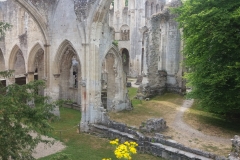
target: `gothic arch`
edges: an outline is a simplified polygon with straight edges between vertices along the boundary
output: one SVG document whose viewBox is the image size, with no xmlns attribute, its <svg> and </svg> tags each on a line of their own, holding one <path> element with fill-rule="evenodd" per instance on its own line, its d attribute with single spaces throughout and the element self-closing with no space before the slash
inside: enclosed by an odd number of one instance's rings
<svg viewBox="0 0 240 160">
<path fill-rule="evenodd" d="M 151 5 L 151 15 L 155 14 L 156 12 L 155 8 L 156 9 L 154 2 L 152 2 Z"/>
<path fill-rule="evenodd" d="M 123 99 L 124 95 L 124 84 L 126 77 L 123 73 L 122 63 L 122 59 L 117 48 L 112 46 L 107 53 L 106 53 L 102 62 L 102 74 L 101 79 L 102 85 L 101 83 L 102 88 L 102 92 L 101 97 L 103 105 L 106 109 L 110 111 L 115 111 L 120 110 L 122 109 L 118 108 L 119 101 Z"/>
<path fill-rule="evenodd" d="M 123 71 L 126 72 L 124 73 L 128 75 L 129 74 L 130 66 L 129 67 L 130 63 L 130 59 L 129 50 L 127 48 L 123 48 L 119 51 L 121 52 L 122 61 Z"/>
<path fill-rule="evenodd" d="M 88 20 L 89 20 L 87 24 L 91 24 L 91 27 L 85 28 L 84 33 L 85 31 L 85 35 L 91 35 L 91 37 L 85 37 L 84 38 L 86 44 L 88 42 L 92 40 L 91 39 L 100 39 L 98 38 L 102 33 L 102 31 L 98 29 L 102 27 L 98 27 L 102 25 L 108 13 L 108 9 L 110 6 L 112 2 L 112 0 L 99 0 L 99 2 L 94 4 L 95 5 L 90 8 L 92 8 L 89 14 Z M 92 38 L 90 39 L 88 38 Z"/>
<path fill-rule="evenodd" d="M 121 33 L 121 40 L 126 41 L 128 41 L 130 38 L 130 28 L 127 24 L 123 24 L 125 25 L 122 25 L 120 29 Z"/>
<path fill-rule="evenodd" d="M 80 63 L 80 67 L 81 66 L 81 62 L 79 56 L 73 46 L 71 42 L 67 40 L 64 40 L 60 45 L 58 48 L 57 52 L 55 56 L 54 63 L 53 73 L 56 74 L 60 74 L 61 61 L 65 52 L 68 50 L 69 50 L 75 53 Z"/>
<path fill-rule="evenodd" d="M 38 25 L 42 33 L 45 40 L 45 43 L 48 44 L 49 39 L 48 41 L 47 25 L 40 13 L 30 4 L 29 3 L 28 1 L 24 0 L 16 0 L 16 2 L 20 4 L 32 17 L 34 20 Z"/>
<path fill-rule="evenodd" d="M 148 18 L 149 16 L 149 2 L 147 0 L 145 3 L 145 18 Z"/>
<path fill-rule="evenodd" d="M 156 7 L 156 13 L 157 13 L 161 11 L 161 8 L 159 4 L 157 4 Z"/>
<path fill-rule="evenodd" d="M 82 73 L 81 70 L 82 69 L 80 60 L 78 55 L 76 51 L 68 40 L 64 40 L 61 45 L 60 45 L 57 53 L 55 57 L 55 74 L 59 75 L 59 98 L 67 100 L 73 100 L 71 101 L 79 106 L 81 105 L 81 97 L 82 99 L 81 92 L 81 85 L 80 85 Z"/>
<path fill-rule="evenodd" d="M 34 64 L 37 53 L 40 49 L 44 50 L 42 46 L 43 45 L 41 45 L 38 43 L 34 45 L 34 46 L 29 53 L 28 62 L 28 72 L 34 72 L 35 71 Z"/>
<path fill-rule="evenodd" d="M 18 45 L 15 45 L 12 50 L 10 54 L 8 63 L 9 65 L 9 70 L 13 70 L 14 69 L 15 59 L 16 56 L 19 50 L 21 50 Z"/>
</svg>

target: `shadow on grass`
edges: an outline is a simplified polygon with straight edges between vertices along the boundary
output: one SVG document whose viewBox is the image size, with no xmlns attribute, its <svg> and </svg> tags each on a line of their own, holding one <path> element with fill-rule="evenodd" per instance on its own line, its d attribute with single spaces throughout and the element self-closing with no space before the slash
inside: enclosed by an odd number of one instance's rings
<svg viewBox="0 0 240 160">
<path fill-rule="evenodd" d="M 67 155 L 73 160 L 100 160 L 103 158 L 110 158 L 115 159 L 114 152 L 114 147 L 110 145 L 109 140 L 104 138 L 100 138 L 86 133 L 80 133 L 79 134 L 77 125 L 79 124 L 81 117 L 80 111 L 75 110 L 67 108 L 60 108 L 61 118 L 57 121 L 51 123 L 51 124 L 55 129 L 49 136 L 61 141 L 68 147 L 59 153 L 42 158 L 39 160 L 50 160 L 54 157 L 60 154 L 61 155 Z M 145 154 L 137 154 L 133 156 L 133 159 L 138 160 L 163 160 L 160 158 Z M 61 134 L 56 130 L 64 130 Z"/>
<path fill-rule="evenodd" d="M 238 124 L 240 124 L 240 118 L 236 119 L 227 118 L 226 116 L 221 115 L 209 112 L 200 107 L 198 103 L 196 102 L 195 101 L 193 105 L 190 109 L 190 113 L 193 114 L 191 117 L 197 116 L 195 117 L 201 122 L 199 123 L 207 124 L 218 127 L 222 129 L 226 132 L 230 132 L 238 134 L 240 133 L 240 129 Z"/>
</svg>

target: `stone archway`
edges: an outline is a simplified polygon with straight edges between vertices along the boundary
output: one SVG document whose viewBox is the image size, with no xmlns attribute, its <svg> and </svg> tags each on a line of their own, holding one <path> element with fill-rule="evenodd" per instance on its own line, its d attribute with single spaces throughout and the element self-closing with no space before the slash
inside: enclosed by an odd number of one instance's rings
<svg viewBox="0 0 240 160">
<path fill-rule="evenodd" d="M 70 47 L 68 48 L 67 48 L 64 55 L 62 56 L 60 70 L 60 84 L 59 82 L 60 88 L 60 97 L 61 99 L 70 100 L 74 103 L 80 105 L 81 103 L 81 92 L 79 83 L 78 83 L 81 77 L 81 73 L 80 62 L 78 57 L 75 51 Z"/>
<path fill-rule="evenodd" d="M 129 51 L 125 48 L 123 48 L 121 52 L 122 54 L 122 58 L 123 70 L 127 76 L 128 74 L 129 76 L 129 70 L 130 60 Z"/>
<path fill-rule="evenodd" d="M 11 83 L 15 83 L 21 85 L 26 84 L 26 72 L 25 61 L 24 56 L 20 48 L 16 45 L 15 44 L 14 48 L 13 48 L 9 58 L 9 70 L 14 70 L 14 75 L 15 79 L 11 78 L 10 83 L 11 85 Z"/>
<path fill-rule="evenodd" d="M 54 76 L 57 77 L 59 89 L 58 88 L 59 92 L 58 98 L 60 98 L 66 100 L 70 100 L 78 107 L 82 106 L 81 105 L 81 84 L 80 86 L 81 78 L 81 65 L 80 60 L 76 51 L 72 46 L 72 45 L 69 41 L 65 40 L 60 46 L 58 50 L 58 52 L 55 59 L 55 72 Z"/>
<path fill-rule="evenodd" d="M 46 79 L 43 77 L 45 77 L 44 73 L 45 67 L 44 58 L 45 56 L 43 48 L 38 42 L 32 49 L 30 52 L 28 60 L 28 82 L 35 80 L 41 80 Z"/>
<path fill-rule="evenodd" d="M 108 53 L 106 56 L 102 66 L 102 92 L 101 97 L 104 108 L 108 110 L 112 110 L 113 100 L 115 98 L 116 90 L 115 84 L 116 86 L 115 77 L 116 79 L 115 75 L 114 66 L 115 57 L 112 53 Z"/>
<path fill-rule="evenodd" d="M 111 48 L 107 53 L 102 63 L 102 67 L 101 86 L 101 97 L 102 103 L 105 109 L 109 111 L 119 111 L 127 108 L 128 106 L 127 97 L 126 80 L 126 76 L 123 71 L 122 60 L 122 59 L 119 53 L 120 52 L 113 48 Z M 125 99 L 127 101 L 122 101 Z"/>
</svg>

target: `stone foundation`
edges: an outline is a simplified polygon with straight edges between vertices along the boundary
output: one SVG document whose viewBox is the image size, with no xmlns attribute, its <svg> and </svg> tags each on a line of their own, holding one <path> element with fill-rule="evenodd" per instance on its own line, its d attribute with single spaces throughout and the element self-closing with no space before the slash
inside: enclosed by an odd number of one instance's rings
<svg viewBox="0 0 240 160">
<path fill-rule="evenodd" d="M 139 146 L 137 148 L 140 153 L 146 153 L 165 158 L 165 159 L 170 160 L 208 160 L 212 159 L 219 160 L 226 160 L 228 159 L 224 157 L 220 157 L 214 154 L 207 152 L 202 151 L 197 149 L 189 148 L 172 140 L 168 139 L 162 135 L 158 133 L 155 134 L 155 136 L 146 136 L 139 132 L 137 128 L 127 126 L 127 125 L 109 120 L 110 119 L 106 118 L 105 124 L 92 124 L 90 128 L 91 133 L 93 133 L 99 136 L 111 139 L 115 139 L 118 138 L 121 142 L 128 141 L 133 141 L 137 142 Z"/>
<path fill-rule="evenodd" d="M 155 132 L 159 132 L 163 131 L 167 128 L 166 121 L 162 118 L 158 119 L 149 119 L 145 122 L 142 122 L 142 124 L 139 128 L 141 132 L 146 132 L 150 133 Z"/>
<path fill-rule="evenodd" d="M 235 135 L 233 139 L 231 139 L 232 143 L 232 151 L 229 156 L 229 159 L 232 160 L 240 160 L 240 137 L 236 135 Z"/>
</svg>

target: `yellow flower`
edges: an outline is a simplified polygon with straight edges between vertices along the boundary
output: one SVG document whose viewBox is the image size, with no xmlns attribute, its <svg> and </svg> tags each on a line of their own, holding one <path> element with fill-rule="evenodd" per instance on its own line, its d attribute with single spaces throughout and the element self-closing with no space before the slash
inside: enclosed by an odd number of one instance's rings
<svg viewBox="0 0 240 160">
<path fill-rule="evenodd" d="M 110 141 L 110 145 L 111 144 L 116 146 L 116 148 L 114 152 L 115 155 L 117 159 L 121 159 L 124 158 L 122 159 L 132 160 L 132 159 L 131 155 L 134 154 L 138 153 L 137 152 L 136 147 L 139 145 L 135 142 L 129 142 L 127 141 L 122 144 L 119 144 L 119 139 L 115 139 L 115 140 Z M 110 159 L 102 159 L 105 160 L 112 160 Z"/>
</svg>

